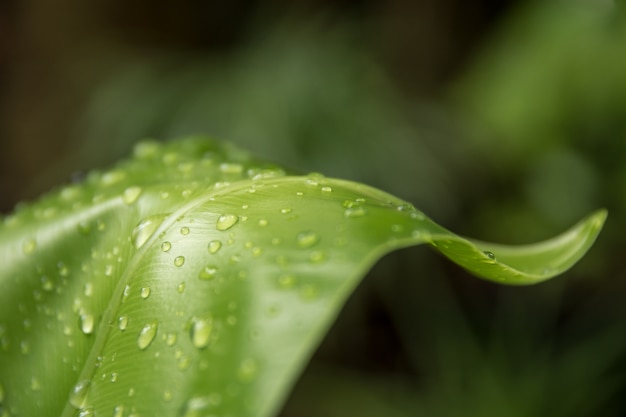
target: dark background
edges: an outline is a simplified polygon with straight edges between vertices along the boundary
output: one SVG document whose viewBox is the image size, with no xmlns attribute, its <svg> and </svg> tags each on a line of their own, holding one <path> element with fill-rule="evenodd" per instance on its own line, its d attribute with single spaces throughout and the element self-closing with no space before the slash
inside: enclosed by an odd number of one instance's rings
<svg viewBox="0 0 626 417">
<path fill-rule="evenodd" d="M 624 416 L 626 329 L 624 242 L 626 196 L 626 15 L 623 4 L 607 0 L 543 1 L 253 1 L 210 2 L 202 1 L 4 1 L 0 3 L 0 212 L 9 212 L 18 201 L 30 200 L 89 169 L 105 167 L 127 154 L 136 141 L 147 138 L 166 140 L 197 133 L 232 141 L 268 159 L 305 172 L 316 171 L 372 184 L 411 202 L 450 229 L 469 236 L 505 243 L 527 243 L 553 236 L 596 208 L 609 208 L 609 220 L 594 249 L 564 277 L 534 287 L 508 288 L 477 280 L 424 248 L 406 250 L 384 258 L 365 279 L 308 367 L 283 411 L 284 416 L 461 416 Z"/>
</svg>

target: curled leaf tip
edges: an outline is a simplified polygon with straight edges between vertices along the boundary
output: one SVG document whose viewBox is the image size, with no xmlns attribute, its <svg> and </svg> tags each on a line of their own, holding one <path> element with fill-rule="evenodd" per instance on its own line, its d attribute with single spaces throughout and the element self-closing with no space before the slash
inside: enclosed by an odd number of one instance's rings
<svg viewBox="0 0 626 417">
<path fill-rule="evenodd" d="M 608 213 L 606 209 L 600 209 L 589 215 L 566 231 L 555 237 L 535 244 L 513 246 L 491 243 L 470 239 L 465 239 L 451 233 L 435 235 L 432 245 L 450 259 L 477 276 L 489 280 L 511 285 L 527 285 L 534 284 L 547 280 L 563 273 L 576 264 L 586 253 L 593 244 L 601 230 L 607 217 Z"/>
</svg>

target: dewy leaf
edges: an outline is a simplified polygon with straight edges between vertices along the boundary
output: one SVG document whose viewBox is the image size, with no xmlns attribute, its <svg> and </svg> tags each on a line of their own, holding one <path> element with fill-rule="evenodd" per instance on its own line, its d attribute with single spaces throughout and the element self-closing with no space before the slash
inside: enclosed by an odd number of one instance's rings
<svg viewBox="0 0 626 417">
<path fill-rule="evenodd" d="M 134 158 L 107 172 L 90 174 L 82 185 L 68 185 L 2 220 L 0 240 L 0 415 L 17 416 L 271 416 L 277 411 L 299 373 L 358 281 L 382 255 L 400 247 L 429 243 L 468 270 L 483 277 L 509 284 L 531 284 L 565 271 L 585 253 L 600 230 L 606 213 L 598 212 L 562 236 L 539 245 L 514 248 L 471 242 L 443 229 L 407 203 L 368 186 L 318 175 L 292 176 L 275 166 L 259 162 L 236 148 L 203 139 L 190 139 L 169 144 L 144 143 L 136 146 Z"/>
</svg>

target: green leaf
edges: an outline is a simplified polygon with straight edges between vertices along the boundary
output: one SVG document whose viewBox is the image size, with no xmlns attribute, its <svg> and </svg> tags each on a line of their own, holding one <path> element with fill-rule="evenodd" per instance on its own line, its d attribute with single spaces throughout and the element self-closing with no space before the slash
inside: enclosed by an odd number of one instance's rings
<svg viewBox="0 0 626 417">
<path fill-rule="evenodd" d="M 89 174 L 83 184 L 66 186 L 34 204 L 23 206 L 1 223 L 0 234 L 0 415 L 96 416 L 270 416 L 276 413 L 299 373 L 359 280 L 380 257 L 397 248 L 428 243 L 468 270 L 487 279 L 513 284 L 532 284 L 565 271 L 583 255 L 598 234 L 606 214 L 599 211 L 558 238 L 538 245 L 516 248 L 471 242 L 447 231 L 406 202 L 368 186 L 318 175 L 294 176 L 273 165 L 257 161 L 239 149 L 204 139 L 190 139 L 165 145 L 148 142 L 136 146 L 134 158 L 106 172 Z"/>
</svg>

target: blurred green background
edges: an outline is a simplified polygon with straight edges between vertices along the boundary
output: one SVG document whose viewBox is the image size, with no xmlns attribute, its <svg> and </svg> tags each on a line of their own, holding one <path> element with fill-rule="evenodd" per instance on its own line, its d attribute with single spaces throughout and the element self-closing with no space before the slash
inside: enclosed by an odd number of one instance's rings
<svg viewBox="0 0 626 417">
<path fill-rule="evenodd" d="M 78 179 L 85 170 L 107 166 L 128 153 L 134 143 L 145 138 L 164 140 L 197 133 L 229 140 L 264 157 L 303 172 L 317 171 L 374 185 L 412 202 L 440 223 L 461 234 L 502 243 L 529 243 L 558 233 L 595 208 L 609 208 L 607 226 L 589 255 L 567 275 L 534 287 L 508 288 L 480 281 L 424 248 L 405 250 L 384 258 L 364 280 L 311 362 L 282 412 L 282 416 L 622 416 L 626 414 L 626 245 L 622 236 L 626 226 L 626 12 L 624 4 L 608 0 L 516 1 L 401 0 L 383 1 L 328 0 L 207 2 L 194 0 L 176 2 L 139 0 L 49 1 L 5 0 L 0 3 L 0 211 L 9 212 L 18 201 L 31 200 L 57 184 Z"/>
</svg>

